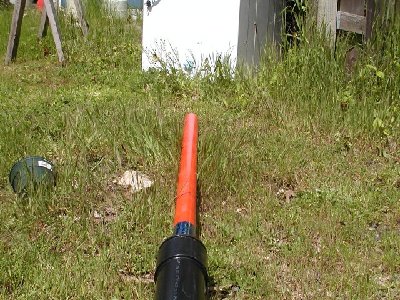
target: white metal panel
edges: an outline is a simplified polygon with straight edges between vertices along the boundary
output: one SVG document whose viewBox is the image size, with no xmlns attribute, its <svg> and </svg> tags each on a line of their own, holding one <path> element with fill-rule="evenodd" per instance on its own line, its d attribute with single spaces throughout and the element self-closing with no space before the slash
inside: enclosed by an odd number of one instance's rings
<svg viewBox="0 0 400 300">
<path fill-rule="evenodd" d="M 142 69 L 160 66 L 159 60 L 184 69 L 198 69 L 201 63 L 208 58 L 212 61 L 219 55 L 230 58 L 233 66 L 236 62 L 238 37 L 240 0 L 151 0 L 152 6 L 148 9 L 144 0 L 143 17 L 143 44 Z"/>
</svg>

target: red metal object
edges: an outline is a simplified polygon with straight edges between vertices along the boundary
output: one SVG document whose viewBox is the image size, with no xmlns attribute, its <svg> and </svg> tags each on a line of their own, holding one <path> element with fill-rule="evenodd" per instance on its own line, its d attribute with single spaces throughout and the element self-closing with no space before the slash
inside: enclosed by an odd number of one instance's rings
<svg viewBox="0 0 400 300">
<path fill-rule="evenodd" d="M 44 0 L 38 0 L 37 3 L 37 8 L 41 11 L 43 9 L 44 5 Z"/>
<path fill-rule="evenodd" d="M 177 186 L 177 194 L 175 215 L 174 222 L 174 226 L 182 222 L 189 222 L 194 228 L 196 225 L 196 212 L 197 206 L 196 202 L 197 162 L 197 150 L 198 128 L 198 120 L 196 115 L 192 113 L 186 115 L 184 123 L 184 126 L 182 142 L 181 156 L 178 179 Z"/>
</svg>

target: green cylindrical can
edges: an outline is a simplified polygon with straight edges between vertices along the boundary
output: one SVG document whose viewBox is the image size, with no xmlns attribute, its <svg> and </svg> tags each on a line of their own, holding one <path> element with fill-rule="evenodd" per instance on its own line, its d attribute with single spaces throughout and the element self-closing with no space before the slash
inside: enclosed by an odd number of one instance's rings
<svg viewBox="0 0 400 300">
<path fill-rule="evenodd" d="M 54 169 L 54 165 L 49 161 L 42 157 L 38 156 L 31 156 L 22 159 L 15 163 L 11 169 L 9 176 L 9 180 L 14 192 L 18 193 L 22 193 L 27 192 L 30 187 L 36 190 L 39 186 L 45 189 L 55 186 L 56 178 Z"/>
</svg>

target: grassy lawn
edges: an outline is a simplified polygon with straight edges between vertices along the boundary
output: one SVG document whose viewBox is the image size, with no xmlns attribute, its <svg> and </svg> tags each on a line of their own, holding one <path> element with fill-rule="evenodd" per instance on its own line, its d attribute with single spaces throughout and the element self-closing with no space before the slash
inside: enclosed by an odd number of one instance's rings
<svg viewBox="0 0 400 300">
<path fill-rule="evenodd" d="M 279 58 L 269 50 L 261 67 L 253 75 L 239 70 L 233 79 L 222 64 L 211 74 L 188 78 L 178 71 L 141 71 L 140 25 L 137 21 L 108 19 L 92 3 L 87 12 L 91 35 L 84 41 L 80 31 L 68 17 L 59 17 L 67 65 L 59 66 L 51 35 L 39 42 L 36 37 L 40 18 L 39 12 L 30 9 L 25 16 L 17 61 L 9 66 L 3 66 L 12 11 L 0 8 L 0 299 L 152 299 L 154 292 L 153 276 L 158 248 L 162 241 L 172 233 L 175 191 L 184 113 L 195 112 L 199 118 L 198 180 L 201 202 L 201 238 L 208 250 L 212 299 L 399 299 L 400 287 L 400 22 L 381 21 L 381 32 L 366 46 L 358 45 L 359 58 L 350 72 L 344 56 L 353 38 L 344 34 L 338 41 L 335 55 L 326 42 L 311 26 L 305 27 L 299 45 L 288 50 Z M 29 155 L 42 155 L 56 164 L 58 177 L 56 189 L 50 194 L 36 194 L 22 199 L 14 194 L 8 180 L 9 169 L 16 160 Z M 141 170 L 155 180 L 155 186 L 134 195 L 115 184 L 115 179 L 128 169 Z"/>
</svg>

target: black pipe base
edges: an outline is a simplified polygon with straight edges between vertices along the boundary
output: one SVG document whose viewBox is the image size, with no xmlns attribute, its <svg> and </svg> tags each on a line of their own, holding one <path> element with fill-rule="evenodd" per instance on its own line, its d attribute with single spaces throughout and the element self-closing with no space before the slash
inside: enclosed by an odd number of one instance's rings
<svg viewBox="0 0 400 300">
<path fill-rule="evenodd" d="M 207 299 L 207 284 L 208 280 L 207 269 L 207 256 L 206 249 L 201 241 L 191 236 L 182 236 L 176 235 L 164 241 L 159 250 L 157 262 L 157 267 L 155 275 L 156 289 L 156 300 L 203 300 Z"/>
</svg>

